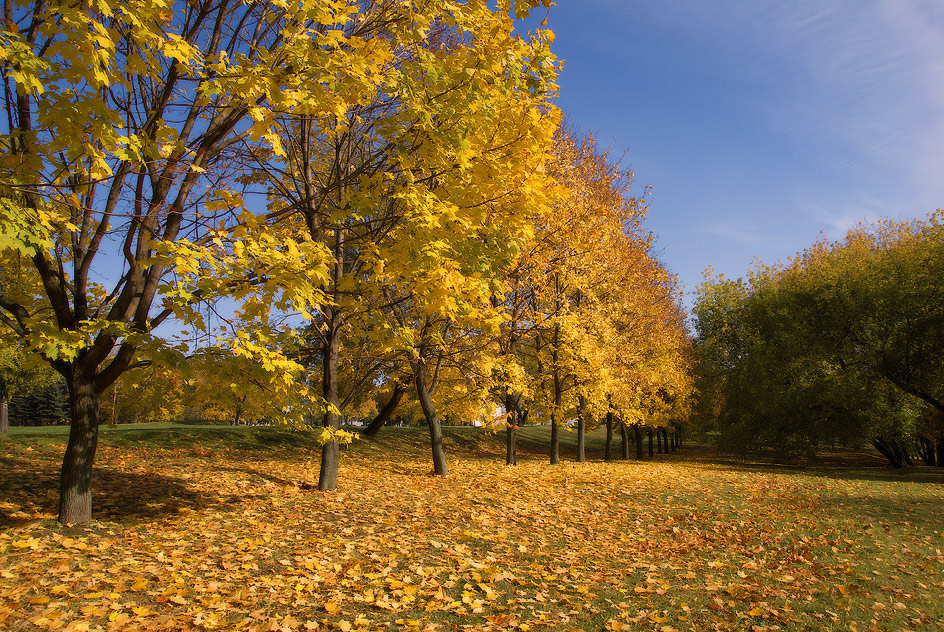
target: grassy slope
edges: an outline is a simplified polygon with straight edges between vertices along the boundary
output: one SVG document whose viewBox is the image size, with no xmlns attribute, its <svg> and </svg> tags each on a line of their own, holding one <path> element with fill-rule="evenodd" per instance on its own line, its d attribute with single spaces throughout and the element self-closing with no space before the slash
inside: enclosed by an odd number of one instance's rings
<svg viewBox="0 0 944 632">
<path fill-rule="evenodd" d="M 823 629 L 944 629 L 944 542 L 940 519 L 944 496 L 941 471 L 922 468 L 894 474 L 875 462 L 807 469 L 721 459 L 705 450 L 688 449 L 650 461 L 602 463 L 602 431 L 589 439 L 590 464 L 545 465 L 546 428 L 524 428 L 518 467 L 503 467 L 503 438 L 465 427 L 445 430 L 452 475 L 444 480 L 430 477 L 424 429 L 385 429 L 375 442 L 360 441 L 345 449 L 338 493 L 316 492 L 318 450 L 309 436 L 268 428 L 152 426 L 103 428 L 96 475 L 96 522 L 90 528 L 63 528 L 53 523 L 58 467 L 66 429 L 17 430 L 0 442 L 0 626 L 12 629 L 353 629 L 520 630 Z M 572 456 L 575 433 L 562 433 L 564 458 Z"/>
</svg>

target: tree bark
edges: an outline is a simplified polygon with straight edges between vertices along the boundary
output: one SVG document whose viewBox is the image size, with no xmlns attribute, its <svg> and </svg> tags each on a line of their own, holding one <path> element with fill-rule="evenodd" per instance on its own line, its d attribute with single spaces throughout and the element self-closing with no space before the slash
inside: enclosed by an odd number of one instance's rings
<svg viewBox="0 0 944 632">
<path fill-rule="evenodd" d="M 636 456 L 637 460 L 643 460 L 644 456 L 643 449 L 643 439 L 642 432 L 641 428 L 639 424 L 634 424 L 633 426 L 636 448 Z"/>
<path fill-rule="evenodd" d="M 559 427 L 556 418 L 556 413 L 551 415 L 550 457 L 550 464 L 557 465 L 560 461 L 560 456 Z"/>
<path fill-rule="evenodd" d="M 903 463 L 890 444 L 889 445 L 883 437 L 879 437 L 871 441 L 873 445 L 889 462 L 895 469 L 903 467 Z"/>
<path fill-rule="evenodd" d="M 929 466 L 936 466 L 936 451 L 934 443 L 931 440 L 924 436 L 918 436 L 916 443 L 916 449 L 920 458 Z"/>
<path fill-rule="evenodd" d="M 92 497 L 91 492 L 92 470 L 97 447 L 100 401 L 100 394 L 95 387 L 93 380 L 84 376 L 71 375 L 67 380 L 70 394 L 71 420 L 69 439 L 62 465 L 60 483 L 59 522 L 63 524 L 81 524 L 91 520 L 92 510 Z"/>
<path fill-rule="evenodd" d="M 580 463 L 586 462 L 585 438 L 586 418 L 586 400 L 581 396 L 579 399 L 577 427 L 577 448 L 576 461 Z"/>
<path fill-rule="evenodd" d="M 327 323 L 323 348 L 323 365 L 322 386 L 323 396 L 326 402 L 326 408 L 322 425 L 335 431 L 340 429 L 341 419 L 339 408 L 340 404 L 338 388 L 338 367 L 340 339 L 337 314 L 333 310 L 326 317 Z M 335 491 L 337 483 L 340 455 L 340 447 L 337 439 L 333 439 L 323 444 L 321 464 L 318 488 L 322 491 Z"/>
<path fill-rule="evenodd" d="M 516 429 L 510 424 L 506 429 L 506 465 L 516 465 Z"/>
<path fill-rule="evenodd" d="M 657 448 L 657 454 L 663 454 L 663 445 L 661 429 L 657 428 L 655 431 L 656 436 Z"/>
<path fill-rule="evenodd" d="M 560 331 L 561 326 L 558 322 L 554 328 L 554 335 L 552 347 L 553 376 L 554 396 L 554 406 L 551 418 L 551 429 L 550 464 L 559 464 L 560 460 L 559 431 L 557 415 L 559 415 L 562 398 L 562 394 L 563 386 L 558 363 L 559 357 Z"/>
<path fill-rule="evenodd" d="M 448 476 L 448 468 L 444 450 L 442 429 L 431 395 L 426 384 L 425 366 L 420 362 L 414 363 L 415 383 L 418 397 L 429 429 L 433 463 L 435 475 Z"/>
<path fill-rule="evenodd" d="M 396 383 L 388 401 L 379 412 L 378 414 L 361 432 L 362 436 L 369 438 L 373 438 L 378 434 L 380 430 L 391 418 L 407 389 L 398 383 Z"/>
<path fill-rule="evenodd" d="M 340 400 L 338 385 L 338 371 L 342 316 L 336 306 L 324 310 L 325 324 L 323 347 L 323 363 L 322 388 L 326 406 L 323 425 L 333 431 L 339 430 L 341 425 Z M 319 491 L 332 491 L 336 489 L 340 456 L 340 448 L 338 439 L 334 438 L 323 445 L 321 468 L 319 479 Z M 335 304 L 340 300 L 339 285 L 344 276 L 344 231 L 337 228 L 334 233 L 334 268 L 330 288 Z"/>
<path fill-rule="evenodd" d="M 506 465 L 516 465 L 516 431 L 519 425 L 520 420 L 523 424 L 523 419 L 519 419 L 520 414 L 515 404 L 514 398 L 510 392 L 506 391 L 504 400 L 505 411 L 508 417 L 506 432 Z"/>
<path fill-rule="evenodd" d="M 550 459 L 550 464 L 559 464 L 560 460 L 560 445 L 559 432 L 560 430 L 557 417 L 559 413 L 562 395 L 562 387 L 559 375 L 555 369 L 554 382 L 554 410 L 551 416 Z"/>
<path fill-rule="evenodd" d="M 910 455 L 906 449 L 902 445 L 900 441 L 896 440 L 892 442 L 893 449 L 898 456 L 900 460 L 910 466 L 914 465 L 913 464 Z"/>
<path fill-rule="evenodd" d="M 605 419 L 606 427 L 606 435 L 604 461 L 608 462 L 612 460 L 612 449 L 613 427 L 613 412 L 608 411 Z"/>
<path fill-rule="evenodd" d="M 7 434 L 9 430 L 8 405 L 8 397 L 5 391 L 0 398 L 0 434 Z"/>
<path fill-rule="evenodd" d="M 650 459 L 654 457 L 653 432 L 652 428 L 647 429 L 648 439 L 648 451 Z"/>
<path fill-rule="evenodd" d="M 670 451 L 668 430 L 666 428 L 662 428 L 661 433 L 662 431 L 664 450 L 665 454 L 668 454 Z"/>
<path fill-rule="evenodd" d="M 628 431 L 625 425 L 621 423 L 620 426 L 621 441 L 622 457 L 623 460 L 629 460 L 630 456 L 629 440 L 629 436 Z"/>
</svg>

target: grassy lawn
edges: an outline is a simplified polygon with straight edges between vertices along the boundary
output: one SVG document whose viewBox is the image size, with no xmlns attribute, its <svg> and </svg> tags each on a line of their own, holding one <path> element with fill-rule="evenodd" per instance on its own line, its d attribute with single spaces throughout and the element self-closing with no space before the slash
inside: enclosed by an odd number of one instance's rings
<svg viewBox="0 0 944 632">
<path fill-rule="evenodd" d="M 424 429 L 385 429 L 375 442 L 360 441 L 344 451 L 338 493 L 317 492 L 319 452 L 310 437 L 269 428 L 148 426 L 103 428 L 96 465 L 94 523 L 84 528 L 58 526 L 54 520 L 65 428 L 19 429 L 0 439 L 0 629 L 109 630 L 673 630 L 944 630 L 944 472 L 926 467 L 891 473 L 879 461 L 800 468 L 719 458 L 705 449 L 690 448 L 642 462 L 602 463 L 602 434 L 592 434 L 589 463 L 549 466 L 543 453 L 547 428 L 525 428 L 519 466 L 504 467 L 502 438 L 469 428 L 446 429 L 451 476 L 432 478 Z M 563 433 L 565 459 L 572 456 L 574 433 Z"/>
</svg>

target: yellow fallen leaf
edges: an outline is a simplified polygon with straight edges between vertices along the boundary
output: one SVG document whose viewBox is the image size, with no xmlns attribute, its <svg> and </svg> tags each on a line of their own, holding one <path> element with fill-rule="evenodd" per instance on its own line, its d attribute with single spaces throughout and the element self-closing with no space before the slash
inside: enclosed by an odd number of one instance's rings
<svg viewBox="0 0 944 632">
<path fill-rule="evenodd" d="M 109 616 L 109 621 L 117 624 L 122 625 L 129 622 L 131 618 L 126 613 L 120 612 L 112 612 Z"/>
</svg>

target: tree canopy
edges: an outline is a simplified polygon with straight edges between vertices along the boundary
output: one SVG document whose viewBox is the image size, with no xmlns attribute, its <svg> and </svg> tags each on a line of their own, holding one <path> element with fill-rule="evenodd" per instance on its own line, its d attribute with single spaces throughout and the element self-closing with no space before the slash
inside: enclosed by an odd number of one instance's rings
<svg viewBox="0 0 944 632">
<path fill-rule="evenodd" d="M 941 275 L 944 258 L 942 215 L 940 210 L 922 221 L 883 221 L 853 229 L 841 242 L 820 241 L 780 266 L 758 266 L 746 280 L 709 277 L 700 289 L 695 311 L 703 411 L 719 428 L 724 445 L 770 447 L 789 453 L 811 453 L 831 441 L 853 446 L 870 442 L 898 466 L 907 459 L 916 444 L 933 464 L 944 447 L 941 424 L 944 366 L 939 352 L 944 341 L 944 286 Z"/>
<path fill-rule="evenodd" d="M 267 3 L 142 0 L 104 1 L 79 5 L 57 2 L 7 2 L 0 50 L 5 96 L 0 133 L 0 258 L 0 321 L 24 349 L 60 374 L 68 387 L 71 428 L 60 481 L 60 521 L 74 524 L 91 518 L 91 480 L 103 399 L 117 420 L 122 394 L 138 393 L 139 408 L 166 380 L 168 397 L 138 418 L 179 414 L 196 395 L 205 399 L 202 408 L 303 426 L 319 422 L 324 447 L 319 488 L 336 487 L 340 444 L 352 436 L 340 427 L 344 411 L 385 392 L 392 407 L 405 395 L 421 409 L 429 429 L 436 473 L 446 474 L 439 415 L 497 423 L 523 423 L 527 415 L 559 425 L 575 417 L 581 429 L 604 418 L 661 425 L 682 419 L 690 387 L 685 369 L 687 337 L 674 279 L 651 254 L 651 238 L 642 227 L 645 200 L 628 196 L 629 179 L 593 142 L 558 131 L 553 34 L 542 26 L 525 34 L 522 19 L 549 0 L 482 2 L 363 0 L 352 2 Z"/>
</svg>

